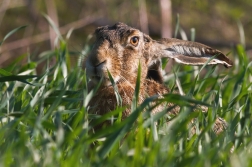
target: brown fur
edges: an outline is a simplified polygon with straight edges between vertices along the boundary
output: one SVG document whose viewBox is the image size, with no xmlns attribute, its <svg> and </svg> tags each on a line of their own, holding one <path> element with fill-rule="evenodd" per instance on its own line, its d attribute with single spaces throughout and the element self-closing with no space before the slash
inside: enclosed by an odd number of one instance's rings
<svg viewBox="0 0 252 167">
<path fill-rule="evenodd" d="M 109 87 L 104 87 L 100 88 L 98 92 L 92 99 L 89 106 L 93 106 L 92 110 L 97 114 L 101 115 L 106 114 L 106 113 L 115 109 L 117 105 L 114 89 L 112 86 L 107 86 Z M 139 101 L 140 104 L 146 97 L 148 97 L 156 95 L 160 95 L 160 97 L 164 94 L 169 93 L 169 90 L 163 85 L 158 83 L 153 80 L 145 79 L 144 86 L 143 84 L 140 88 Z M 131 109 L 132 99 L 135 91 L 130 84 L 124 83 L 119 83 L 121 84 L 117 84 L 118 90 L 120 95 L 122 99 L 122 106 L 127 106 L 126 110 L 123 113 L 123 118 L 126 118 L 131 113 Z M 162 110 L 160 108 L 156 108 L 153 110 L 153 114 L 158 112 Z M 171 113 L 175 114 L 176 113 L 177 114 L 178 109 L 176 106 L 175 108 Z M 172 104 L 167 104 L 168 106 L 172 106 Z"/>
<path fill-rule="evenodd" d="M 96 41 L 91 52 L 85 61 L 85 67 L 92 84 L 97 84 L 100 79 L 103 78 L 102 84 L 97 93 L 92 99 L 89 104 L 92 112 L 101 115 L 105 114 L 115 109 L 117 105 L 114 89 L 109 79 L 108 71 L 110 72 L 118 88 L 118 91 L 122 99 L 122 105 L 127 107 L 123 114 L 123 118 L 126 118 L 131 112 L 130 108 L 135 89 L 138 68 L 141 64 L 140 88 L 139 102 L 140 104 L 146 98 L 157 94 L 161 98 L 163 94 L 169 93 L 169 89 L 162 84 L 161 65 L 160 57 L 169 57 L 186 64 L 202 65 L 208 59 L 216 54 L 220 54 L 212 61 L 212 64 L 223 64 L 228 67 L 232 65 L 232 62 L 223 54 L 219 51 L 198 43 L 196 43 L 174 39 L 164 39 L 160 41 L 154 41 L 147 35 L 138 30 L 121 23 L 118 23 L 113 26 L 108 26 L 100 27 L 95 31 Z M 217 118 L 213 129 L 217 134 L 225 128 L 226 124 L 220 121 L 221 119 Z M 154 114 L 161 111 L 166 107 L 175 105 L 168 102 L 168 104 L 157 107 L 152 111 Z M 177 115 L 180 109 L 177 105 L 170 113 Z"/>
</svg>

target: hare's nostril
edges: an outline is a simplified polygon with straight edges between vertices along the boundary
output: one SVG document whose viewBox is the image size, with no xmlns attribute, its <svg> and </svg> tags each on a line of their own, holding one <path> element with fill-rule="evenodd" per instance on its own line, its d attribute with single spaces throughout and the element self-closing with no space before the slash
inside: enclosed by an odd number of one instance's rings
<svg viewBox="0 0 252 167">
<path fill-rule="evenodd" d="M 98 67 L 103 65 L 106 64 L 106 60 L 102 61 L 104 62 L 100 62 L 95 65 L 95 67 Z"/>
</svg>

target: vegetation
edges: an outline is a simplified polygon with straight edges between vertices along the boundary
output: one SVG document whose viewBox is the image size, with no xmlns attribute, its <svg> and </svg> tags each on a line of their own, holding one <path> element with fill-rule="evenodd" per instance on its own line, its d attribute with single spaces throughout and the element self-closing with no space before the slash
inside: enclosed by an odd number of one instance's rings
<svg viewBox="0 0 252 167">
<path fill-rule="evenodd" d="M 52 50 L 42 52 L 37 61 L 33 61 L 30 54 L 21 55 L 5 68 L 0 69 L 0 166 L 7 166 L 143 166 L 248 166 L 252 165 L 251 153 L 252 145 L 251 106 L 252 100 L 251 89 L 252 77 L 251 64 L 242 45 L 238 45 L 232 49 L 235 64 L 233 68 L 225 70 L 219 66 L 203 67 L 204 71 L 190 67 L 177 65 L 173 67 L 173 72 L 167 76 L 166 85 L 173 89 L 177 89 L 175 79 L 180 80 L 182 89 L 187 93 L 185 97 L 171 94 L 165 95 L 160 103 L 170 101 L 181 106 L 181 113 L 176 117 L 168 118 L 166 111 L 154 116 L 149 114 L 151 110 L 148 104 L 156 97 L 150 97 L 138 106 L 132 102 L 132 113 L 127 119 L 120 121 L 119 117 L 123 107 L 119 106 L 116 110 L 106 115 L 101 116 L 90 114 L 88 104 L 93 92 L 88 93 L 85 71 L 81 70 L 81 60 L 71 65 L 70 57 L 74 54 L 79 54 L 81 58 L 89 50 L 89 46 L 79 53 L 68 51 L 68 40 L 58 34 L 58 47 Z M 214 134 L 211 128 L 217 115 L 225 119 L 228 124 L 227 130 L 218 136 Z M 208 104 L 209 108 L 208 113 L 192 112 L 194 104 Z M 112 125 L 93 131 L 94 126 L 105 120 L 111 120 Z M 191 119 L 195 119 L 196 134 L 191 135 L 187 125 Z M 41 75 L 37 76 L 36 69 L 41 61 L 46 64 Z M 25 27 L 20 27 L 6 34 L 1 44 L 10 36 Z M 23 64 L 17 63 L 23 59 L 28 61 Z M 57 33 L 57 28 L 51 23 Z M 56 59 L 55 64 L 50 63 Z M 171 120 L 168 124 L 166 119 Z"/>
<path fill-rule="evenodd" d="M 3 39 L 6 34 L 11 30 L 22 25 L 28 25 L 26 29 L 12 35 L 2 46 L 0 52 L 0 67 L 6 67 L 15 58 L 23 53 L 30 52 L 32 57 L 34 54 L 33 60 L 39 61 L 36 55 L 44 51 L 53 49 L 55 36 L 53 31 L 49 28 L 47 21 L 42 14 L 47 14 L 56 23 L 62 35 L 66 35 L 70 29 L 74 29 L 68 41 L 68 46 L 70 50 L 81 51 L 88 35 L 92 34 L 97 26 L 111 25 L 119 21 L 140 29 L 145 32 L 144 30 L 148 30 L 150 35 L 154 38 L 167 37 L 174 37 L 174 34 L 177 14 L 180 14 L 180 24 L 186 33 L 190 33 L 191 28 L 195 28 L 197 35 L 195 41 L 201 42 L 210 46 L 216 48 L 229 52 L 231 46 L 235 45 L 241 42 L 239 36 L 238 22 L 242 25 L 246 36 L 242 43 L 246 42 L 246 50 L 252 50 L 252 21 L 251 17 L 252 0 L 225 0 L 219 1 L 213 0 L 160 0 L 156 1 L 146 0 L 131 0 L 127 1 L 109 0 L 79 0 L 73 1 L 51 0 L 0 0 L 0 39 Z M 167 7 L 159 5 L 161 1 L 169 2 L 170 1 L 171 5 Z M 162 31 L 163 27 L 167 32 L 171 36 L 163 36 Z M 167 20 L 167 26 L 161 19 Z M 247 56 L 251 56 L 251 51 Z M 179 34 L 178 38 L 182 38 Z"/>
</svg>

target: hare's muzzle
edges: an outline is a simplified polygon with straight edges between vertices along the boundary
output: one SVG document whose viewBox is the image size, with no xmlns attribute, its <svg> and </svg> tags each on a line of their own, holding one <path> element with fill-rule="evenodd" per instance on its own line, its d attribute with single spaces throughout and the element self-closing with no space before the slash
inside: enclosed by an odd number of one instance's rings
<svg viewBox="0 0 252 167">
<path fill-rule="evenodd" d="M 96 64 L 93 64 L 89 61 L 86 62 L 86 69 L 87 75 L 93 82 L 97 83 L 103 78 L 105 80 L 107 80 L 106 73 L 107 68 L 106 66 L 107 62 L 105 59 L 104 61 L 95 63 Z"/>
</svg>

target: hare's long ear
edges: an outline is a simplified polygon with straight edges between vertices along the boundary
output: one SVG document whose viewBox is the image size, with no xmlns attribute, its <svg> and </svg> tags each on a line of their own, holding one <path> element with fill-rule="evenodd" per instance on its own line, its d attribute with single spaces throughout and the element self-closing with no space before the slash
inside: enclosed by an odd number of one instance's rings
<svg viewBox="0 0 252 167">
<path fill-rule="evenodd" d="M 176 62 L 184 64 L 193 65 L 203 65 L 210 59 L 214 56 L 215 56 L 208 64 L 212 65 L 213 64 L 222 64 L 226 67 L 231 67 L 234 63 L 229 59 L 221 52 L 208 46 L 195 42 L 187 41 L 171 38 L 169 39 L 163 39 L 159 41 L 153 41 L 151 51 L 154 55 L 153 54 L 153 59 L 156 59 L 164 57 L 175 59 Z"/>
</svg>

